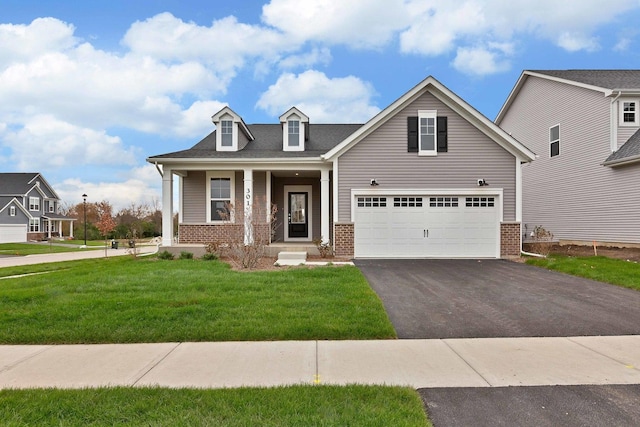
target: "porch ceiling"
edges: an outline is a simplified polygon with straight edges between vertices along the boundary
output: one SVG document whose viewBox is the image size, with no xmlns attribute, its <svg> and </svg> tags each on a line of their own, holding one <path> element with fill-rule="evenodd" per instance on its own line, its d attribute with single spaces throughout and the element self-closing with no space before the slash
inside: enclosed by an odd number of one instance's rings
<svg viewBox="0 0 640 427">
<path fill-rule="evenodd" d="M 292 170 L 272 170 L 271 172 L 273 176 L 278 177 L 287 177 L 310 178 L 320 178 L 320 170 L 298 170 L 300 171 Z"/>
</svg>

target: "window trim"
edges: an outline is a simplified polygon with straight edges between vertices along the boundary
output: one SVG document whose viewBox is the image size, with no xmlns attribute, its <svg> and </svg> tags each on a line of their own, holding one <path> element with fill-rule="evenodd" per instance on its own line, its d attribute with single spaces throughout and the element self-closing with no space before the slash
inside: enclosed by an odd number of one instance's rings
<svg viewBox="0 0 640 427">
<path fill-rule="evenodd" d="M 13 206 L 13 205 L 9 207 L 9 216 L 11 217 L 15 217 L 16 215 L 16 206 Z"/>
<path fill-rule="evenodd" d="M 561 133 L 560 124 L 556 124 L 556 125 L 549 127 L 548 133 L 549 141 L 549 158 L 558 157 L 560 154 L 560 149 Z M 557 127 L 558 129 L 558 139 L 551 140 L 551 130 Z M 552 147 L 554 143 L 557 143 L 558 149 L 558 153 L 554 155 L 553 152 Z"/>
<path fill-rule="evenodd" d="M 40 211 L 40 198 L 38 197 L 29 196 L 29 211 Z"/>
<path fill-rule="evenodd" d="M 300 120 L 292 119 L 287 120 L 287 145 L 291 148 L 297 149 L 300 145 Z M 292 144 L 292 135 L 297 135 L 297 139 L 296 144 Z M 292 127 L 294 128 L 293 130 L 297 130 L 297 132 L 292 132 Z"/>
<path fill-rule="evenodd" d="M 231 212 L 231 217 L 229 221 L 223 220 L 212 220 L 211 200 L 218 200 L 211 197 L 211 179 L 216 178 L 226 178 L 230 179 L 230 199 L 229 203 L 233 206 L 235 206 L 235 171 L 222 172 L 208 171 L 206 175 L 206 192 L 205 196 L 206 202 L 206 223 L 218 224 L 230 222 L 234 224 L 235 220 L 233 209 Z"/>
<path fill-rule="evenodd" d="M 640 126 L 640 103 L 638 99 L 628 98 L 630 99 L 619 99 L 619 125 L 625 127 L 635 127 Z M 625 102 L 628 103 L 634 103 L 635 105 L 634 118 L 634 122 L 624 122 L 624 106 Z"/>
<path fill-rule="evenodd" d="M 224 119 L 220 121 L 220 146 L 222 147 L 229 148 L 233 147 L 233 120 Z M 229 139 L 228 144 L 225 143 L 225 135 L 229 137 L 227 139 Z"/>
<path fill-rule="evenodd" d="M 438 133 L 437 124 L 437 110 L 418 110 L 418 156 L 437 156 L 437 137 Z M 422 127 L 421 123 L 422 119 L 433 119 L 433 149 L 429 150 L 424 150 L 422 147 Z"/>
<path fill-rule="evenodd" d="M 29 232 L 35 233 L 36 232 L 40 232 L 40 219 L 38 218 L 30 218 L 29 221 Z"/>
</svg>

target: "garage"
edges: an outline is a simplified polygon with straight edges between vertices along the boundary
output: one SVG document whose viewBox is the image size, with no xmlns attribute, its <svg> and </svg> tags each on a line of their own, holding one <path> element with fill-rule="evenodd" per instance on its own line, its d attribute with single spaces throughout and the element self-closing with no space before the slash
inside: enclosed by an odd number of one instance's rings
<svg viewBox="0 0 640 427">
<path fill-rule="evenodd" d="M 356 195 L 354 202 L 354 250 L 356 258 L 500 258 L 499 241 L 499 228 L 501 212 L 499 195 L 477 194 L 429 194 L 421 195 Z"/>
<path fill-rule="evenodd" d="M 27 242 L 27 229 L 26 225 L 0 225 L 0 243 L 4 243 Z"/>
</svg>

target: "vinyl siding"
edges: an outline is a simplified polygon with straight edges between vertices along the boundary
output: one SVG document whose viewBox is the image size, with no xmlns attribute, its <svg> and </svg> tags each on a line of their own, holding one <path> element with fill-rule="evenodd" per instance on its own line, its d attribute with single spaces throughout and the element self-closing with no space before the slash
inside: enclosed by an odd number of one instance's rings
<svg viewBox="0 0 640 427">
<path fill-rule="evenodd" d="M 617 135 L 617 148 L 619 149 L 638 129 L 638 127 L 628 126 L 618 126 Z"/>
<path fill-rule="evenodd" d="M 181 195 L 183 200 L 183 206 L 182 219 L 184 224 L 197 223 L 206 223 L 206 171 L 189 171 L 186 177 L 183 178 L 183 194 Z"/>
<path fill-rule="evenodd" d="M 27 215 L 14 203 L 9 204 L 4 210 L 0 212 L 0 224 L 13 225 L 24 224 L 28 225 L 29 221 Z M 16 206 L 16 216 L 10 216 L 10 206 Z"/>
<path fill-rule="evenodd" d="M 377 190 L 382 192 L 384 188 L 395 189 L 418 189 L 477 188 L 477 179 L 484 178 L 489 184 L 491 189 L 503 188 L 503 221 L 515 221 L 515 157 L 509 153 L 429 93 L 425 93 L 340 157 L 338 162 L 339 206 L 339 222 L 351 221 L 351 188 L 369 188 L 370 180 L 375 178 L 379 184 Z M 418 116 L 418 110 L 437 110 L 437 116 L 448 116 L 448 152 L 439 154 L 435 157 L 427 157 L 407 152 L 407 116 Z"/>
<path fill-rule="evenodd" d="M 523 166 L 523 224 L 529 232 L 538 224 L 552 232 L 557 239 L 570 240 L 640 243 L 640 194 L 637 190 L 637 184 L 640 180 L 640 169 L 637 165 L 618 168 L 605 167 L 600 164 L 610 155 L 610 100 L 604 97 L 602 93 L 530 76 L 499 125 L 540 156 L 535 161 Z M 550 159 L 548 137 L 549 127 L 560 123 L 560 155 Z"/>
</svg>

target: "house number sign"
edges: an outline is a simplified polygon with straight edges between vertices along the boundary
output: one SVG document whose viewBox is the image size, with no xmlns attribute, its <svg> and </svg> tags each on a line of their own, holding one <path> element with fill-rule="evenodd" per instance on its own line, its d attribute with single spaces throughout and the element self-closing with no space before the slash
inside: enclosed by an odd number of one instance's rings
<svg viewBox="0 0 640 427">
<path fill-rule="evenodd" d="M 250 207 L 251 201 L 251 190 L 252 189 L 248 188 L 246 190 L 245 200 L 246 198 L 246 206 L 249 207 Z"/>
</svg>

